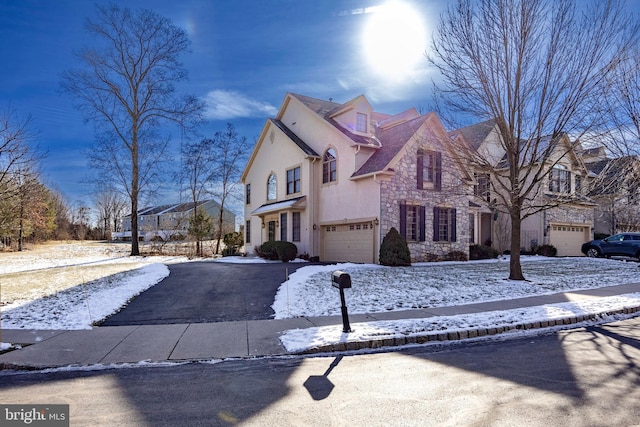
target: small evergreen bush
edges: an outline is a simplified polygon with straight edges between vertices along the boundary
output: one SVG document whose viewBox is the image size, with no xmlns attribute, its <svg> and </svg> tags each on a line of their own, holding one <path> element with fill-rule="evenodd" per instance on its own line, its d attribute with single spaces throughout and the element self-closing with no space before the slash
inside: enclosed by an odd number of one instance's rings
<svg viewBox="0 0 640 427">
<path fill-rule="evenodd" d="M 381 244 L 379 256 L 380 265 L 391 266 L 411 266 L 411 255 L 406 241 L 393 226 L 384 238 Z"/>
<path fill-rule="evenodd" d="M 557 254 L 557 249 L 552 245 L 546 244 L 541 246 L 536 249 L 536 254 L 542 256 L 551 257 L 555 257 Z"/>
<path fill-rule="evenodd" d="M 244 239 L 243 234 L 239 232 L 232 232 L 224 235 L 223 240 L 225 247 L 222 251 L 222 256 L 230 256 L 237 255 L 239 248 L 243 245 Z"/>
<path fill-rule="evenodd" d="M 256 246 L 254 249 L 257 255 L 263 259 L 272 260 L 279 260 L 285 262 L 295 259 L 297 255 L 297 249 L 296 245 L 290 242 L 282 241 L 269 241 L 264 243 L 260 247 Z"/>
<path fill-rule="evenodd" d="M 291 261 L 295 259 L 297 255 L 297 249 L 296 245 L 290 242 L 284 241 L 278 241 L 276 245 L 276 251 L 279 259 L 283 262 L 287 262 Z"/>
<path fill-rule="evenodd" d="M 276 248 L 276 241 L 267 241 L 261 245 L 254 248 L 255 251 L 258 256 L 264 259 L 271 260 L 278 260 L 278 256 Z"/>
<path fill-rule="evenodd" d="M 497 258 L 499 256 L 499 252 L 495 249 L 491 247 L 483 245 L 471 245 L 469 249 L 469 260 L 476 260 Z"/>
<path fill-rule="evenodd" d="M 468 261 L 467 254 L 461 251 L 451 251 L 445 256 L 445 260 L 448 261 Z"/>
</svg>

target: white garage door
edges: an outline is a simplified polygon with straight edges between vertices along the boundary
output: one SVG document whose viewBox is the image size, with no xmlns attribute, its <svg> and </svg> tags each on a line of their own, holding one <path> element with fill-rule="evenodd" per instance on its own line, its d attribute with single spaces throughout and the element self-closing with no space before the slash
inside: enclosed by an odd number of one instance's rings
<svg viewBox="0 0 640 427">
<path fill-rule="evenodd" d="M 583 255 L 581 251 L 581 245 L 589 240 L 589 227 L 580 226 L 558 225 L 552 225 L 550 229 L 550 244 L 557 248 L 557 256 L 579 256 Z"/>
<path fill-rule="evenodd" d="M 370 221 L 363 223 L 356 223 L 336 225 L 328 225 L 322 226 L 322 261 L 329 261 L 373 263 L 375 247 L 374 240 L 374 227 Z"/>
</svg>

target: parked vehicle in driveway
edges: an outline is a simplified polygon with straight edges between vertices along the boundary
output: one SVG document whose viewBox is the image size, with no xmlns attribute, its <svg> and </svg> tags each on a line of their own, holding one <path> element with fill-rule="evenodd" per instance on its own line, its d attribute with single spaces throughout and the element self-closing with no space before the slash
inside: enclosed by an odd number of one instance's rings
<svg viewBox="0 0 640 427">
<path fill-rule="evenodd" d="M 582 245 L 581 251 L 588 257 L 599 257 L 622 256 L 640 258 L 640 233 L 627 232 L 625 233 L 616 234 L 600 240 L 593 240 Z"/>
</svg>

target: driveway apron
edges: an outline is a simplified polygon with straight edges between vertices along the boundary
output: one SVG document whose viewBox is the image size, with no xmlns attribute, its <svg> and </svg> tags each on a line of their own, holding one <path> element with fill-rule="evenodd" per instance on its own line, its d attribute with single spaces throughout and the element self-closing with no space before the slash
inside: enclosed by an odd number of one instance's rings
<svg viewBox="0 0 640 427">
<path fill-rule="evenodd" d="M 270 319 L 275 314 L 271 307 L 278 288 L 286 279 L 286 273 L 292 274 L 296 269 L 309 264 L 299 263 L 288 263 L 240 264 L 217 262 L 193 262 L 169 265 L 170 275 L 159 283 L 136 297 L 119 312 L 102 322 L 100 326 L 149 325 L 189 323 L 202 323 Z"/>
</svg>

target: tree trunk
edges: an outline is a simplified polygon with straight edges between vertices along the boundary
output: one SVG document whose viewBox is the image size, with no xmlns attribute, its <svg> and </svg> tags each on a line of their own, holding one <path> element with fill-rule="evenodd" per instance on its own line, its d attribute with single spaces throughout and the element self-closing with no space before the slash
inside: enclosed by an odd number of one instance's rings
<svg viewBox="0 0 640 427">
<path fill-rule="evenodd" d="M 139 234 L 138 225 L 138 218 L 137 214 L 138 208 L 139 182 L 138 148 L 136 131 L 134 130 L 132 140 L 131 155 L 132 153 L 132 165 L 131 188 L 131 229 L 132 235 L 131 252 L 130 256 L 136 256 L 140 255 L 138 238 Z"/>
<path fill-rule="evenodd" d="M 509 280 L 525 280 L 522 271 L 520 256 L 520 243 L 521 225 L 520 208 L 514 209 L 511 210 L 511 236 L 510 259 L 510 271 Z"/>
<path fill-rule="evenodd" d="M 217 237 L 216 250 L 216 254 L 220 254 L 220 240 L 222 239 L 223 229 L 223 217 L 224 201 L 225 203 L 224 196 L 221 200 L 220 207 L 220 213 L 218 223 Z"/>
</svg>

